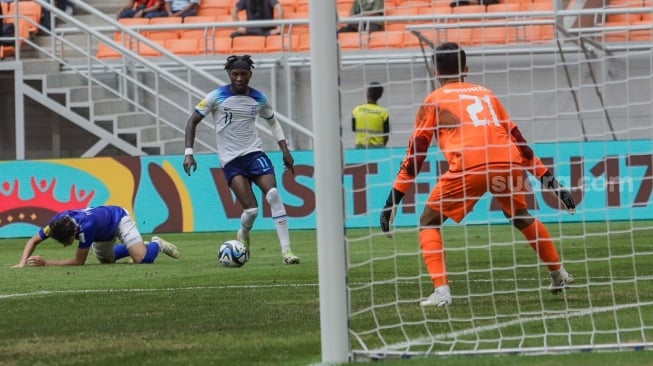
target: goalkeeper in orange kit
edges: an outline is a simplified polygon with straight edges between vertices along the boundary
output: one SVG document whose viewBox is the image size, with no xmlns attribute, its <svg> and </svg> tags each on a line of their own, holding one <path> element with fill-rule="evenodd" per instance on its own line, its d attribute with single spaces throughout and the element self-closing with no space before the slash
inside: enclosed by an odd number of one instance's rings
<svg viewBox="0 0 653 366">
<path fill-rule="evenodd" d="M 419 304 L 423 306 L 443 306 L 451 304 L 452 300 L 446 268 L 443 243 L 440 228 L 449 217 L 458 223 L 471 211 L 478 200 L 487 192 L 492 193 L 515 228 L 521 231 L 539 257 L 547 266 L 551 276 L 550 292 L 557 293 L 572 284 L 575 279 L 562 267 L 557 250 L 545 225 L 528 212 L 525 197 L 526 184 L 523 170 L 526 169 L 542 180 L 545 187 L 554 191 L 565 205 L 570 213 L 575 212 L 575 204 L 571 193 L 560 185 L 534 154 L 494 93 L 483 86 L 464 82 L 464 76 L 468 70 L 466 64 L 466 53 L 455 43 L 443 43 L 436 50 L 436 71 L 441 87 L 428 95 L 417 113 L 414 132 L 411 136 L 406 156 L 381 213 L 380 224 L 383 231 L 389 235 L 397 206 L 419 172 L 433 138 L 437 139 L 438 145 L 449 164 L 449 170 L 441 176 L 430 194 L 420 220 L 419 240 L 424 261 L 435 288 L 433 294 Z"/>
</svg>

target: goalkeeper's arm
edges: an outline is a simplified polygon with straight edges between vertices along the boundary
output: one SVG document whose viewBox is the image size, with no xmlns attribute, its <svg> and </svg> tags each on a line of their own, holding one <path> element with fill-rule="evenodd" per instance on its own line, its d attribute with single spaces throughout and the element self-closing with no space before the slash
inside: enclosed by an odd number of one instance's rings
<svg viewBox="0 0 653 366">
<path fill-rule="evenodd" d="M 522 163 L 526 170 L 528 171 L 536 177 L 540 179 L 542 186 L 546 189 L 552 190 L 555 195 L 564 203 L 569 213 L 574 214 L 576 205 L 572 195 L 570 191 L 560 184 L 529 146 L 527 142 L 516 125 L 512 123 L 512 127 L 510 131 L 512 139 L 517 145 L 523 158 Z"/>
<path fill-rule="evenodd" d="M 397 208 L 409 187 L 420 170 L 425 159 L 430 141 L 425 136 L 418 136 L 413 139 L 409 145 L 408 151 L 392 189 L 389 194 L 384 204 L 380 217 L 380 226 L 382 230 L 388 237 L 392 237 L 392 228 Z"/>
</svg>

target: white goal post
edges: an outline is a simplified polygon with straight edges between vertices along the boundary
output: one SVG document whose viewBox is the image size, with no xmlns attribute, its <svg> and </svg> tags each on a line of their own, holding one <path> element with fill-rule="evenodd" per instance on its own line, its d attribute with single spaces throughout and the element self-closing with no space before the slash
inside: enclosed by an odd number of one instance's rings
<svg viewBox="0 0 653 366">
<path fill-rule="evenodd" d="M 550 274 L 520 232 L 512 227 L 490 195 L 485 195 L 460 225 L 447 221 L 442 231 L 453 304 L 443 308 L 421 307 L 419 303 L 433 292 L 433 284 L 423 261 L 419 241 L 419 218 L 429 193 L 448 165 L 434 142 L 413 188 L 408 192 L 398 210 L 395 233 L 391 239 L 382 234 L 378 224 L 379 215 L 405 153 L 419 104 L 438 84 L 433 75 L 433 47 L 447 38 L 436 39 L 422 30 L 453 25 L 418 24 L 407 27 L 418 38 L 425 34 L 421 49 L 379 49 L 339 54 L 335 41 L 336 22 L 334 1 L 310 0 L 312 88 L 315 146 L 315 165 L 322 359 L 327 364 L 363 359 L 484 354 L 532 354 L 583 351 L 627 351 L 653 348 L 653 50 L 651 41 L 615 41 L 610 35 L 622 28 L 580 26 L 568 19 L 573 16 L 606 17 L 598 10 L 556 11 L 546 23 L 557 26 L 553 40 L 500 44 L 477 44 L 465 46 L 470 70 L 466 81 L 483 85 L 494 91 L 539 157 L 565 186 L 571 187 L 578 204 L 576 215 L 569 215 L 538 180 L 529 175 L 528 210 L 546 225 L 566 269 L 576 278 L 573 286 L 559 295 L 549 293 Z M 385 89 L 379 104 L 389 109 L 391 129 L 388 147 L 380 149 L 355 149 L 355 136 L 351 126 L 351 110 L 366 101 L 365 92 L 371 82 L 379 82 Z M 513 26 L 528 24 L 528 17 L 521 17 Z"/>
</svg>

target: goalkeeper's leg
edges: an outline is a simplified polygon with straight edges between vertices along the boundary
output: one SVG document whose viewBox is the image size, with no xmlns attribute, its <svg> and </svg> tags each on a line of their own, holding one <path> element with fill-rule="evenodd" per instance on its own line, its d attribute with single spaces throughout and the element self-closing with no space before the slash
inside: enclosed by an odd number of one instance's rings
<svg viewBox="0 0 653 366">
<path fill-rule="evenodd" d="M 549 288 L 552 293 L 557 293 L 573 284 L 574 280 L 572 276 L 563 268 L 555 245 L 545 225 L 538 219 L 531 216 L 525 208 L 517 211 L 516 215 L 512 220 L 514 226 L 520 230 L 542 262 L 546 264 L 552 279 L 551 284 Z"/>
</svg>

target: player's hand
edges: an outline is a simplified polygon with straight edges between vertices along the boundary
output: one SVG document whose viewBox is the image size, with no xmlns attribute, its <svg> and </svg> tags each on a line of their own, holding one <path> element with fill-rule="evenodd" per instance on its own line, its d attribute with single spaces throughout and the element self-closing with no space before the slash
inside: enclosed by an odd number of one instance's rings
<svg viewBox="0 0 653 366">
<path fill-rule="evenodd" d="M 290 170 L 293 175 L 295 174 L 294 167 L 294 159 L 288 150 L 284 150 L 286 151 L 283 151 L 283 160 L 285 167 L 289 170 Z"/>
<path fill-rule="evenodd" d="M 393 234 L 392 232 L 392 228 L 396 214 L 397 209 L 397 205 L 388 205 L 386 204 L 381 212 L 380 217 L 380 225 L 381 229 L 385 234 L 388 238 L 392 238 Z"/>
<path fill-rule="evenodd" d="M 41 266 L 45 266 L 45 259 L 40 256 L 29 256 L 26 262 L 27 267 L 28 266 L 34 266 L 36 267 Z"/>
<path fill-rule="evenodd" d="M 566 207 L 568 212 L 573 215 L 576 211 L 576 206 L 575 201 L 572 194 L 570 190 L 560 184 L 557 180 L 553 175 L 547 171 L 541 178 L 542 185 L 546 188 L 553 191 L 553 192 L 560 200 Z"/>
<path fill-rule="evenodd" d="M 559 186 L 557 190 L 554 190 L 554 192 L 563 203 L 566 207 L 568 212 L 569 213 L 573 215 L 576 211 L 576 204 L 571 192 L 566 188 L 562 186 Z"/>
<path fill-rule="evenodd" d="M 19 263 L 15 265 L 10 268 L 23 268 L 25 267 L 25 263 Z"/>
<path fill-rule="evenodd" d="M 191 168 L 194 170 L 192 170 L 194 173 L 197 169 L 197 164 L 193 156 L 194 155 L 185 155 L 184 160 L 183 167 L 184 165 L 184 170 L 189 177 L 191 174 Z"/>
</svg>

